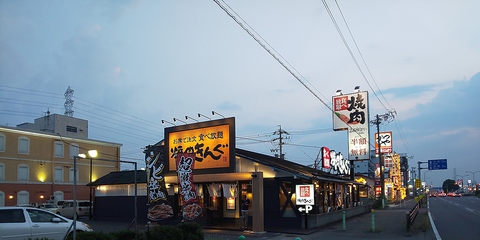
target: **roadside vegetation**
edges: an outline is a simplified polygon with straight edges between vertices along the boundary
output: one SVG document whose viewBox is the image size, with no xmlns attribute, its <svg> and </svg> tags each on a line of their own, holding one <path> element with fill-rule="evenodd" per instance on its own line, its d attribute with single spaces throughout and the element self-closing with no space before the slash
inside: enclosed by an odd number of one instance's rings
<svg viewBox="0 0 480 240">
<path fill-rule="evenodd" d="M 142 232 L 130 230 L 125 230 L 114 232 L 105 233 L 103 232 L 85 232 L 77 233 L 76 238 L 78 240 L 147 240 L 169 240 L 173 239 L 180 240 L 204 240 L 205 238 L 202 227 L 197 223 L 193 222 L 189 222 L 173 226 L 156 226 L 150 229 L 146 232 Z M 71 240 L 73 236 L 69 236 L 66 240 Z M 35 239 L 38 240 L 49 240 L 47 239 Z"/>
</svg>

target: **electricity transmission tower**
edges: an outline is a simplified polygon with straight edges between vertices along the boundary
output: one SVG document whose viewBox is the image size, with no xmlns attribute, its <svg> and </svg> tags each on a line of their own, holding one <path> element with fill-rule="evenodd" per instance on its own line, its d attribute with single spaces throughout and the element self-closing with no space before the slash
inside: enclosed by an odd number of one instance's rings
<svg viewBox="0 0 480 240">
<path fill-rule="evenodd" d="M 74 101 L 72 99 L 72 95 L 73 97 L 74 90 L 70 88 L 70 86 L 69 85 L 64 95 L 65 97 L 65 101 L 64 105 L 65 109 L 64 115 L 69 117 L 73 117 L 73 115 L 74 111 L 72 109 Z"/>
</svg>

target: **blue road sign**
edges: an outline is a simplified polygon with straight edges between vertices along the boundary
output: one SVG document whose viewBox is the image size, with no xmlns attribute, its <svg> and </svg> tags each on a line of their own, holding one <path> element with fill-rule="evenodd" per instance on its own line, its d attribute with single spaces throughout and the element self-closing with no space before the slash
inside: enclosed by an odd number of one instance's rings
<svg viewBox="0 0 480 240">
<path fill-rule="evenodd" d="M 447 169 L 447 159 L 438 159 L 434 160 L 428 160 L 428 170 L 438 170 Z"/>
</svg>

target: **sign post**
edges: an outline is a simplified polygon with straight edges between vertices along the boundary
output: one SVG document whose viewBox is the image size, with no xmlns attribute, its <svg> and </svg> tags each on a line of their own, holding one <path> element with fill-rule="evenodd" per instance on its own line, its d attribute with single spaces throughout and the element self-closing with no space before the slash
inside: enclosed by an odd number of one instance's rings
<svg viewBox="0 0 480 240">
<path fill-rule="evenodd" d="M 304 205 L 306 207 L 300 207 L 297 209 L 301 212 L 305 211 L 305 227 L 307 230 L 308 226 L 308 218 L 307 216 L 309 211 L 313 209 L 314 199 L 314 185 L 312 184 L 309 184 L 305 185 L 296 185 L 296 206 L 300 206 Z"/>
</svg>

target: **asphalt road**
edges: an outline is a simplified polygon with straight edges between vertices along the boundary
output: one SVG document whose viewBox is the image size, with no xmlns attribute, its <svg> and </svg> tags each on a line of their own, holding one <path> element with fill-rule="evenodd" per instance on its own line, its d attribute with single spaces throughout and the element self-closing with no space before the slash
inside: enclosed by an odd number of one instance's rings
<svg viewBox="0 0 480 240">
<path fill-rule="evenodd" d="M 435 225 L 442 240 L 480 239 L 480 199 L 472 196 L 464 196 L 462 197 L 442 197 L 430 198 L 429 205 L 431 215 L 434 221 Z"/>
</svg>

